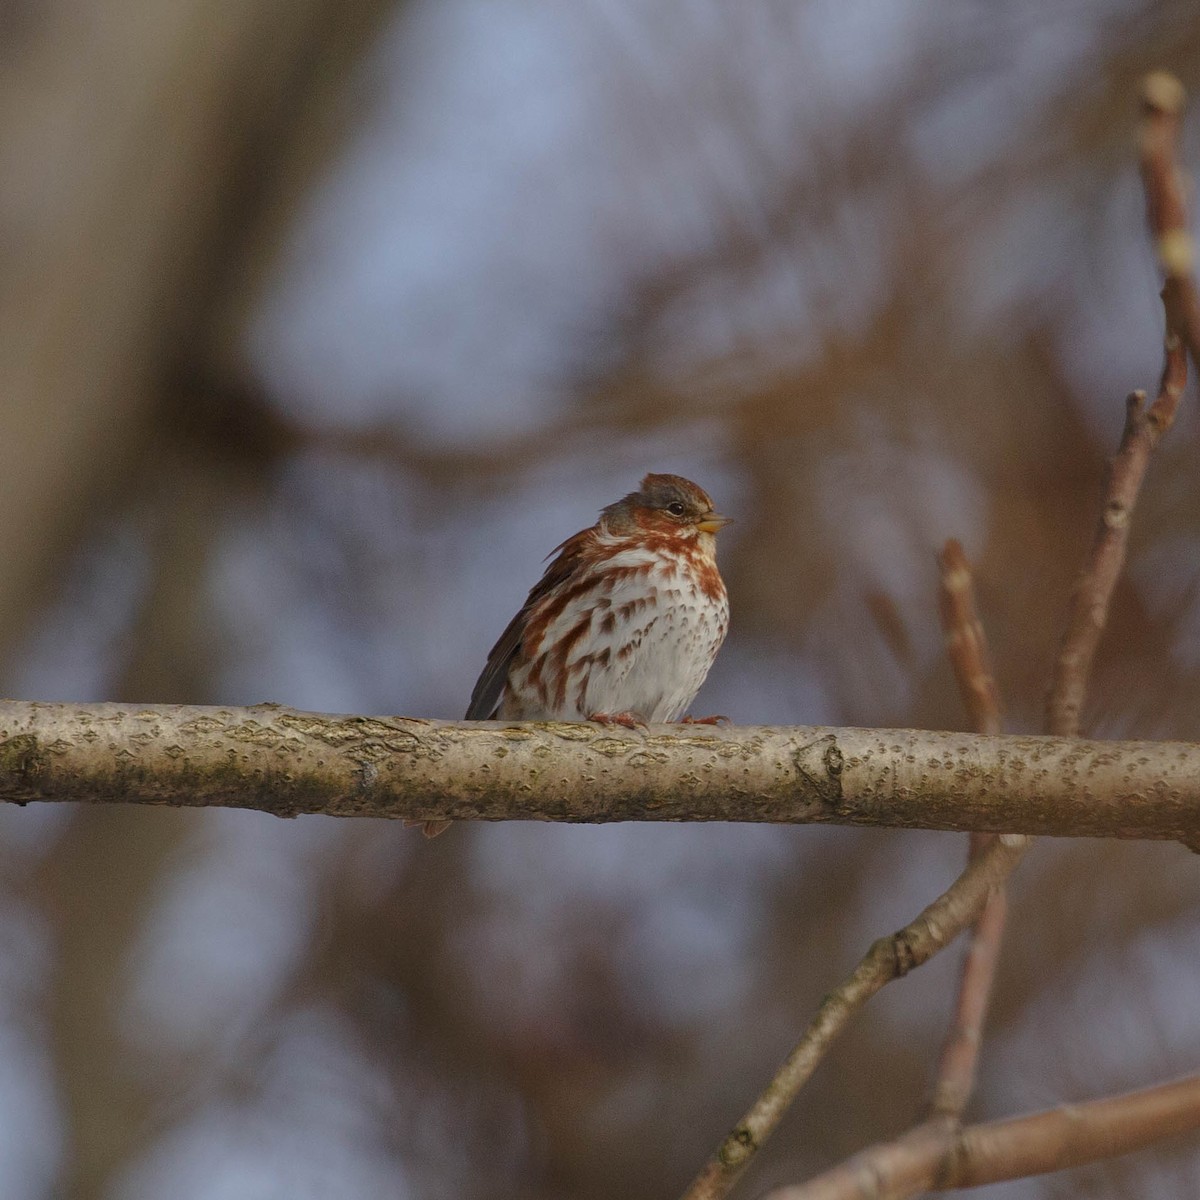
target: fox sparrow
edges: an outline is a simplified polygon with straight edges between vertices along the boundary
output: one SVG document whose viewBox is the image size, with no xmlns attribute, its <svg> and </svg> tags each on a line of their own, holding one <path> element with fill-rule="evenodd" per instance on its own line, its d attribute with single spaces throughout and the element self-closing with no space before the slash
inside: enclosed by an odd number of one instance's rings
<svg viewBox="0 0 1200 1200">
<path fill-rule="evenodd" d="M 697 693 L 727 632 L 728 600 L 715 560 L 715 533 L 730 521 L 715 512 L 710 497 L 697 485 L 675 474 L 648 474 L 638 490 L 603 509 L 596 524 L 566 539 L 492 650 L 472 695 L 465 719 L 592 721 L 630 725 L 678 720 Z M 429 837 L 439 833 L 449 822 L 431 821 L 423 825 Z"/>
</svg>

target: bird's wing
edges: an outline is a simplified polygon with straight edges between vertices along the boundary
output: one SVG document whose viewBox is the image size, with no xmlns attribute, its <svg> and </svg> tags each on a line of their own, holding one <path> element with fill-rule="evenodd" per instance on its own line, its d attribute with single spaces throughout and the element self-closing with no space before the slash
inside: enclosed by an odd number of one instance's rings
<svg viewBox="0 0 1200 1200">
<path fill-rule="evenodd" d="M 495 717 L 512 662 L 520 648 L 528 606 L 528 601 L 526 606 L 514 617 L 490 653 L 486 664 L 473 690 L 464 720 L 489 720 Z"/>
<path fill-rule="evenodd" d="M 477 681 L 464 720 L 489 720 L 495 718 L 513 661 L 521 653 L 524 634 L 531 613 L 535 607 L 578 569 L 583 552 L 591 541 L 594 529 L 587 529 L 572 536 L 551 552 L 554 557 L 538 582 L 531 590 L 523 606 L 509 624 L 491 651 L 484 669 Z"/>
</svg>

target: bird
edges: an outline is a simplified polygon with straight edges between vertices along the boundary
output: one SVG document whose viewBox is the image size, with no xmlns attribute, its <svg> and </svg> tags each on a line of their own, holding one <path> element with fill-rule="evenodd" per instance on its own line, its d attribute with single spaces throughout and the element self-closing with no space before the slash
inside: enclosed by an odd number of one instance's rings
<svg viewBox="0 0 1200 1200">
<path fill-rule="evenodd" d="M 470 699 L 465 720 L 552 720 L 638 727 L 650 723 L 675 722 L 715 723 L 724 717 L 683 717 L 705 678 L 728 631 L 729 609 L 726 589 L 717 566 L 715 534 L 731 520 L 717 512 L 707 492 L 679 474 L 645 475 L 638 490 L 603 508 L 596 523 L 566 539 L 550 553 L 548 566 L 492 649 Z M 448 826 L 449 821 L 425 821 L 424 832 L 431 838 Z"/>
</svg>

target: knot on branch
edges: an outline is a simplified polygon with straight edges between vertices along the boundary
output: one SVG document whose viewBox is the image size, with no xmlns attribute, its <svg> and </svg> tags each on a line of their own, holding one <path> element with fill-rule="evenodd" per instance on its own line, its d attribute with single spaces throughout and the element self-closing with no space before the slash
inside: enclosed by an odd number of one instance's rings
<svg viewBox="0 0 1200 1200">
<path fill-rule="evenodd" d="M 16 735 L 0 742 L 0 775 L 7 776 L 16 786 L 16 790 L 33 792 L 45 773 L 48 765 L 47 757 L 36 734 L 25 733 Z"/>
<path fill-rule="evenodd" d="M 901 978 L 925 961 L 918 953 L 906 930 L 894 934 L 891 940 L 892 955 L 895 966 L 895 974 L 897 978 Z"/>
<path fill-rule="evenodd" d="M 801 778 L 824 804 L 836 808 L 842 801 L 842 775 L 845 759 L 834 735 L 827 735 L 797 749 L 793 756 L 794 765 Z"/>
<path fill-rule="evenodd" d="M 744 1125 L 738 1125 L 722 1143 L 718 1156 L 721 1162 L 727 1167 L 738 1168 L 752 1157 L 757 1148 L 754 1136 L 750 1129 Z"/>
</svg>

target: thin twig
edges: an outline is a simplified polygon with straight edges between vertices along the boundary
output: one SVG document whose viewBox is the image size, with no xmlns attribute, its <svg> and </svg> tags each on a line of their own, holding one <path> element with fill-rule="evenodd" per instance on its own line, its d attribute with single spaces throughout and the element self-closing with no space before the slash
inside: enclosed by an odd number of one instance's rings
<svg viewBox="0 0 1200 1200">
<path fill-rule="evenodd" d="M 1007 913 L 1005 881 L 1001 880 L 989 898 L 974 927 L 963 963 L 952 1022 L 945 1039 L 929 1109 L 929 1119 L 948 1119 L 958 1123 L 974 1090 L 982 1035 L 999 959 Z"/>
<path fill-rule="evenodd" d="M 1077 736 L 1080 730 L 1080 715 L 1093 657 L 1107 619 L 1110 598 L 1125 561 L 1132 512 L 1151 454 L 1172 423 L 1187 379 L 1186 339 L 1194 358 L 1200 343 L 1195 284 L 1190 275 L 1192 252 L 1175 152 L 1184 89 L 1172 77 L 1159 73 L 1149 77 L 1144 87 L 1142 170 L 1147 198 L 1148 219 L 1167 279 L 1163 294 L 1167 330 L 1164 341 L 1164 364 L 1157 398 L 1147 410 L 1142 391 L 1128 397 L 1126 421 L 1118 451 L 1109 468 L 1101 516 L 1085 568 L 1081 573 L 1071 600 L 1068 622 L 1055 664 L 1047 708 L 1047 731 L 1058 736 Z"/>
<path fill-rule="evenodd" d="M 986 637 L 976 609 L 971 568 L 960 543 L 952 538 L 945 545 L 939 557 L 939 610 L 948 654 L 973 730 L 981 734 L 997 734 L 1002 730 L 999 696 L 991 666 Z"/>
<path fill-rule="evenodd" d="M 1052 734 L 1065 737 L 1079 736 L 1080 715 L 1093 657 L 1106 621 L 1112 593 L 1125 561 L 1132 513 L 1152 452 L 1172 422 L 1186 374 L 1186 358 L 1177 339 L 1168 337 L 1161 392 L 1148 410 L 1144 392 L 1134 392 L 1128 397 L 1126 420 L 1118 452 L 1110 464 L 1102 511 L 1087 564 L 1079 576 L 1070 604 L 1068 623 L 1055 664 L 1047 707 L 1047 727 Z"/>
<path fill-rule="evenodd" d="M 1163 296 L 1169 334 L 1180 336 L 1194 362 L 1200 370 L 1200 306 L 1195 279 L 1195 240 L 1190 230 L 1186 202 L 1186 187 L 1177 159 L 1179 131 L 1186 100 L 1185 90 L 1175 77 L 1165 72 L 1154 72 L 1143 83 L 1140 165 L 1147 205 L 1147 219 L 1160 266 L 1166 279 Z"/>
<path fill-rule="evenodd" d="M 968 866 L 952 885 L 908 925 L 896 933 L 876 941 L 852 974 L 825 998 L 805 1032 L 767 1087 L 720 1145 L 715 1154 L 684 1193 L 683 1200 L 713 1200 L 725 1196 L 766 1140 L 829 1048 L 857 1011 L 886 984 L 904 975 L 939 952 L 978 917 L 994 887 L 1010 873 L 1029 842 L 1025 836 L 1003 834 Z"/>
<path fill-rule="evenodd" d="M 991 894 L 973 930 L 963 964 L 952 1023 L 944 1042 L 929 1111 L 930 1119 L 946 1118 L 957 1124 L 974 1089 L 982 1032 L 998 964 L 1007 911 L 1007 897 L 1002 883 Z M 976 733 L 999 734 L 1001 726 L 999 694 L 991 666 L 986 635 L 977 612 L 971 568 L 959 541 L 948 540 L 940 556 L 940 611 L 949 654 L 961 694 Z M 971 834 L 970 855 L 981 853 L 990 840 L 990 834 Z"/>
</svg>

